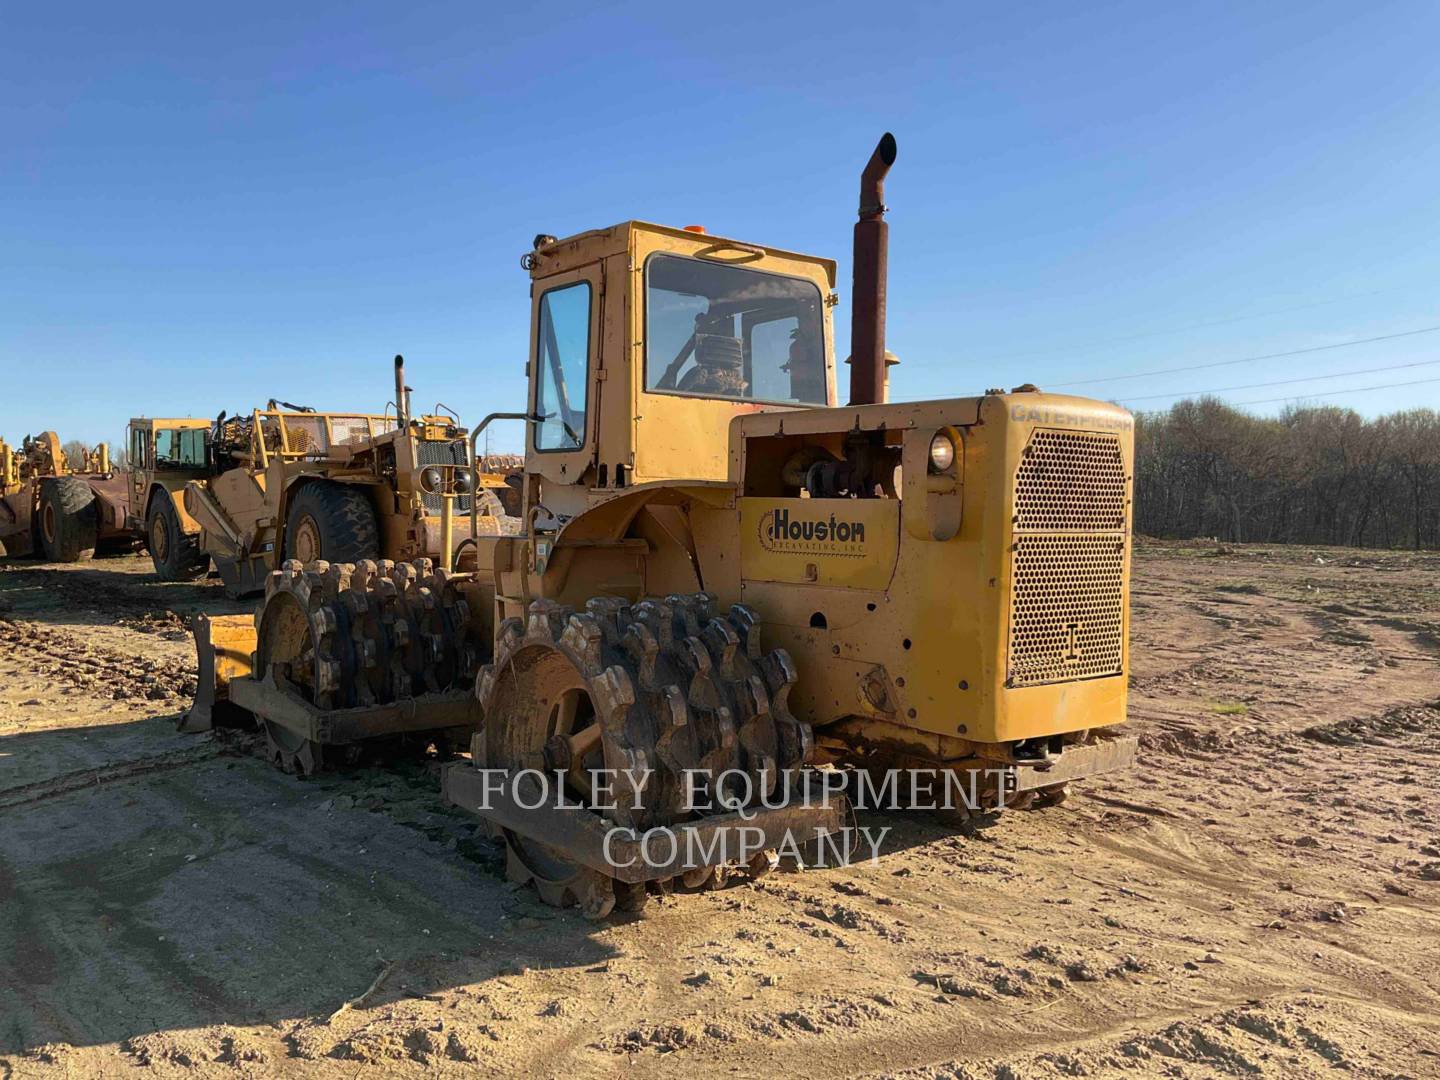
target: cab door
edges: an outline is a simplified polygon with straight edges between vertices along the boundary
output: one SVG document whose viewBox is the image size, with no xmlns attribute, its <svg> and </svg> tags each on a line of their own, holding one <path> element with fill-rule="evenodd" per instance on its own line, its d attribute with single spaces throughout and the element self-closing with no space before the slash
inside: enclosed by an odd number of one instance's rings
<svg viewBox="0 0 1440 1080">
<path fill-rule="evenodd" d="M 530 367 L 530 413 L 543 418 L 529 426 L 528 469 L 558 484 L 576 485 L 595 461 L 599 410 L 598 354 L 602 324 L 603 276 L 598 263 L 535 281 L 533 289 Z"/>
<path fill-rule="evenodd" d="M 150 466 L 150 429 L 148 425 L 132 421 L 128 429 L 129 487 L 130 514 L 137 519 L 143 519 L 146 510 L 145 501 L 148 488 L 148 470 Z"/>
</svg>

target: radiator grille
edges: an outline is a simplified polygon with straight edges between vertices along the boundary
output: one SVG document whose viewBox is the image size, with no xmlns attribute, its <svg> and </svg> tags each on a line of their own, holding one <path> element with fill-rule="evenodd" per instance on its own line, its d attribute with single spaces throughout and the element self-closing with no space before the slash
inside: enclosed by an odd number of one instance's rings
<svg viewBox="0 0 1440 1080">
<path fill-rule="evenodd" d="M 421 440 L 418 445 L 418 456 L 421 467 L 428 465 L 447 465 L 468 466 L 469 461 L 467 447 L 463 439 L 450 441 L 432 440 Z M 439 495 L 422 494 L 422 499 L 428 515 L 439 516 L 442 512 L 443 498 Z M 456 497 L 454 504 L 454 511 L 469 513 L 471 506 L 471 496 Z"/>
<path fill-rule="evenodd" d="M 1064 431 L 1043 430 L 1035 432 L 1023 455 L 1016 477 L 1016 529 L 1021 530 L 1118 530 L 1124 527 L 1126 485 L 1123 461 L 1117 436 Z"/>
<path fill-rule="evenodd" d="M 1123 665 L 1127 484 L 1118 436 L 1041 429 L 1033 434 L 1016 472 L 1014 541 L 1007 686 L 1019 687 L 1121 674 Z"/>
</svg>

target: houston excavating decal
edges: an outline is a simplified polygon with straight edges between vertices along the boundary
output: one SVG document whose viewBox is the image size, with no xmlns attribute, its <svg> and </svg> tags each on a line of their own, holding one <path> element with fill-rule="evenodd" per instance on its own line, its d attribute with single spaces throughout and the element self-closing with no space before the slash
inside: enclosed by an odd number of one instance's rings
<svg viewBox="0 0 1440 1080">
<path fill-rule="evenodd" d="M 764 550 L 779 553 L 809 554 L 842 557 L 862 557 L 866 555 L 864 522 L 842 519 L 833 514 L 816 519 L 793 514 L 788 507 L 778 507 L 762 515 L 759 525 L 759 539 Z"/>
</svg>

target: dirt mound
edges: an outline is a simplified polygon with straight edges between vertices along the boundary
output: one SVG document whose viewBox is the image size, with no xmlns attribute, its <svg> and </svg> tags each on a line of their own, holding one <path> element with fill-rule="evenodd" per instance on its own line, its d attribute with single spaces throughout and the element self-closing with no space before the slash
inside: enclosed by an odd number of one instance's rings
<svg viewBox="0 0 1440 1080">
<path fill-rule="evenodd" d="M 1440 743 L 1440 702 L 1430 706 L 1410 706 L 1394 708 L 1376 716 L 1343 719 L 1305 728 L 1299 733 L 1305 738 L 1330 745 L 1349 746 L 1364 744 L 1379 746 L 1391 746 L 1401 742 L 1420 741 L 1429 744 Z"/>
<path fill-rule="evenodd" d="M 126 615 L 117 620 L 118 624 L 141 633 L 158 635 L 168 640 L 181 641 L 188 639 L 190 635 L 186 620 L 176 613 L 167 609 L 145 611 L 135 615 Z"/>
<path fill-rule="evenodd" d="M 247 1071 L 270 1063 L 269 1055 L 259 1041 L 242 1031 L 227 1026 L 205 1031 L 152 1032 L 127 1038 L 120 1046 L 121 1051 L 133 1059 L 134 1064 L 154 1072 L 201 1069 L 213 1063 Z"/>
<path fill-rule="evenodd" d="M 1175 1021 L 1154 1030 L 1123 1034 L 1038 1053 L 929 1067 L 892 1074 L 899 1080 L 1027 1080 L 1040 1077 L 1079 1076 L 1105 1079 L 1138 1076 L 1291 1078 L 1335 1075 L 1391 1077 L 1422 1074 L 1376 1067 L 1372 1056 L 1341 1045 L 1316 1029 L 1327 1023 L 1344 1022 L 1322 1003 L 1302 999 L 1294 1001 L 1259 1002 Z"/>
</svg>

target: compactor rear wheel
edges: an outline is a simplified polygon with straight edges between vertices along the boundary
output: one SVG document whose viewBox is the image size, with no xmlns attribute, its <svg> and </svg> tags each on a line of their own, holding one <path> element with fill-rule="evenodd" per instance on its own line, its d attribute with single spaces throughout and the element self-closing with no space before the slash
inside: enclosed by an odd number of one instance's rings
<svg viewBox="0 0 1440 1080">
<path fill-rule="evenodd" d="M 255 677 L 272 676 L 320 710 L 330 710 L 387 703 L 470 686 L 478 667 L 478 613 L 472 612 L 449 574 L 423 559 L 399 564 L 388 561 L 347 564 L 288 562 L 267 579 L 266 600 L 256 616 Z M 321 769 L 328 757 L 320 745 L 266 720 L 268 757 L 286 770 L 307 776 Z M 329 747 L 328 761 L 354 761 L 358 747 Z"/>
<path fill-rule="evenodd" d="M 565 772 L 565 799 L 600 808 L 589 770 L 606 769 L 605 816 L 620 826 L 641 830 L 678 823 L 694 815 L 687 806 L 687 771 L 716 778 L 730 770 L 729 795 L 765 795 L 808 758 L 814 743 L 809 727 L 791 716 L 786 700 L 796 672 L 785 651 L 762 652 L 758 618 L 739 604 L 717 615 L 713 597 L 702 592 L 631 604 L 615 598 L 591 599 L 582 613 L 545 599 L 531 603 L 526 620 L 508 619 L 498 629 L 494 662 L 482 668 L 476 686 L 485 718 L 477 765 L 505 770 L 536 769 Z M 507 871 L 512 880 L 534 883 L 542 900 L 557 907 L 578 904 L 589 918 L 602 918 L 615 907 L 634 912 L 645 905 L 645 889 L 570 862 L 561 852 L 506 829 Z"/>
<path fill-rule="evenodd" d="M 973 783 L 962 772 L 958 786 L 953 792 L 950 806 L 938 807 L 932 811 L 935 820 L 948 827 L 966 829 L 973 827 L 976 822 L 989 818 L 1002 811 L 1028 810 L 1057 804 L 1064 799 L 1063 792 L 1056 799 L 1053 794 L 1066 785 L 1055 785 L 1049 788 L 1006 793 L 1002 805 L 997 797 L 993 779 L 982 772 Z M 966 801 L 974 796 L 974 806 Z"/>
<path fill-rule="evenodd" d="M 1065 802 L 1069 794 L 1069 782 L 1044 787 L 1037 790 L 1031 808 L 1039 809 L 1057 806 Z"/>
<path fill-rule="evenodd" d="M 47 561 L 65 563 L 87 560 L 93 556 L 97 541 L 98 522 L 95 495 L 87 482 L 77 477 L 46 478 L 42 483 L 39 501 L 37 529 L 42 553 Z"/>
</svg>

